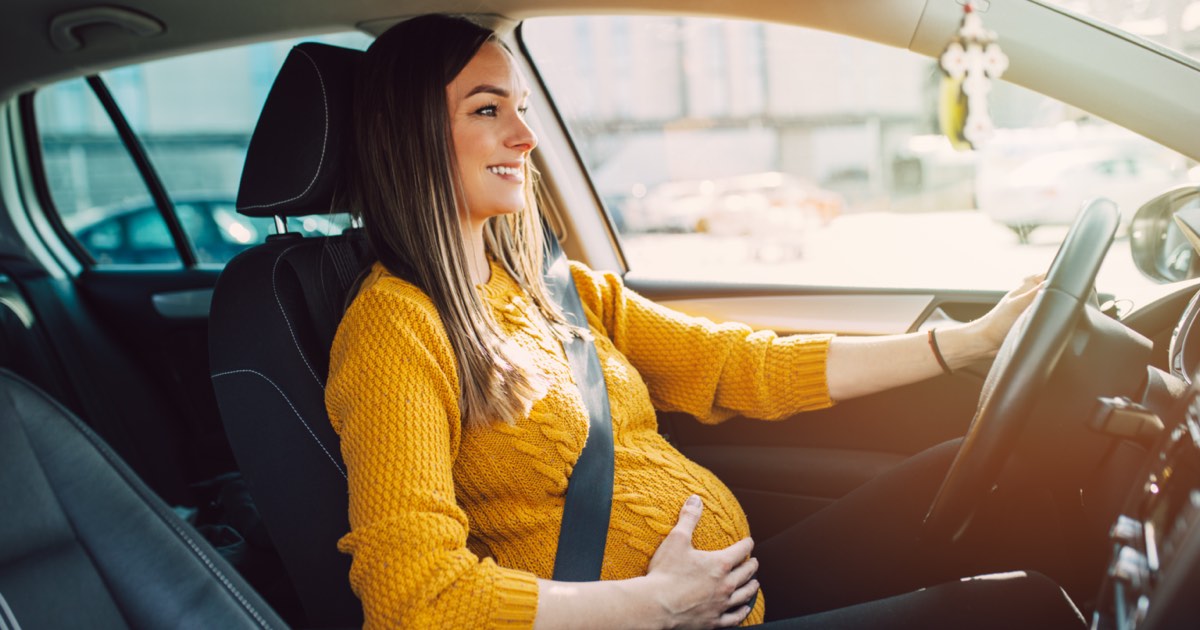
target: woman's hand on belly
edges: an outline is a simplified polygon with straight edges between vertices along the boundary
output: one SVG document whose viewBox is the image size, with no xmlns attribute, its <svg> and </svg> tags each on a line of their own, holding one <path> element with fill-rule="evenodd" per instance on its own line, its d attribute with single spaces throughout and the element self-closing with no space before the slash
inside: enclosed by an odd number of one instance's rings
<svg viewBox="0 0 1200 630">
<path fill-rule="evenodd" d="M 699 496 L 694 496 L 683 506 L 678 520 L 651 558 L 646 575 L 616 580 L 585 582 L 560 582 L 538 579 L 538 605 L 534 626 L 535 630 L 548 630 L 562 628 L 620 628 L 657 630 L 667 628 L 703 629 L 734 626 L 742 622 L 752 610 L 749 604 L 758 590 L 758 582 L 753 577 L 759 563 L 749 555 L 753 548 L 753 540 L 745 538 L 725 548 L 714 551 L 697 550 L 692 543 L 693 533 L 703 511 Z"/>
<path fill-rule="evenodd" d="M 692 535 L 703 509 L 701 497 L 693 495 L 683 506 L 677 523 L 660 545 L 650 561 L 647 579 L 668 621 L 667 628 L 707 628 L 735 626 L 751 612 L 750 602 L 760 586 L 753 577 L 758 567 L 758 561 L 750 556 L 754 541 L 747 537 L 726 548 L 714 551 L 703 551 L 693 548 Z"/>
</svg>

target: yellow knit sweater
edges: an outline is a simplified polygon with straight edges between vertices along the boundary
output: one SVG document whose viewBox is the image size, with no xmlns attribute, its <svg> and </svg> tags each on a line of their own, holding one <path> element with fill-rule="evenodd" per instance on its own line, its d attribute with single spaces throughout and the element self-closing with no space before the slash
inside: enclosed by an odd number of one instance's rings
<svg viewBox="0 0 1200 630">
<path fill-rule="evenodd" d="M 568 476 L 586 441 L 588 418 L 560 344 L 526 315 L 527 298 L 503 268 L 493 262 L 491 280 L 479 288 L 507 336 L 532 354 L 534 364 L 549 382 L 548 392 L 520 422 L 464 431 L 458 407 L 459 385 L 452 348 L 433 304 L 419 289 L 375 266 L 340 324 L 332 349 L 326 401 L 348 471 L 351 530 L 338 545 L 353 557 L 350 579 L 370 627 L 445 628 L 530 627 L 537 609 L 537 577 L 551 578 Z M 651 556 L 676 521 L 682 504 L 693 492 L 703 498 L 704 510 L 692 540 L 697 549 L 723 548 L 750 534 L 747 519 L 731 492 L 709 471 L 685 458 L 657 433 L 655 409 L 686 412 L 709 424 L 740 414 L 771 420 L 831 404 L 824 376 L 829 335 L 780 337 L 743 326 L 687 317 L 650 302 L 624 287 L 619 277 L 572 263 L 571 271 L 592 328 L 610 399 L 615 451 L 613 504 L 601 579 L 612 580 L 645 575 Z M 761 596 L 746 623 L 761 622 L 765 609 Z"/>
</svg>

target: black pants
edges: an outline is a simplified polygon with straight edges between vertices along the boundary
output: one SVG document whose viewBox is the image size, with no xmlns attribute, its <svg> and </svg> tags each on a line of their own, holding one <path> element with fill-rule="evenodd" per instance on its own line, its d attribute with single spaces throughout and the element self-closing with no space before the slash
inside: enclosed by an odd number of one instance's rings
<svg viewBox="0 0 1200 630">
<path fill-rule="evenodd" d="M 867 483 L 807 519 L 756 545 L 754 555 L 761 561 L 758 575 L 766 601 L 769 620 L 785 620 L 771 626 L 780 628 L 851 627 L 915 628 L 970 627 L 1085 627 L 1082 617 L 1059 586 L 1037 573 L 1012 574 L 992 579 L 959 580 L 983 572 L 1020 570 L 1027 567 L 1006 565 L 1020 560 L 1004 557 L 984 559 L 921 543 L 919 537 L 921 522 L 961 442 L 957 439 L 926 450 Z"/>
</svg>

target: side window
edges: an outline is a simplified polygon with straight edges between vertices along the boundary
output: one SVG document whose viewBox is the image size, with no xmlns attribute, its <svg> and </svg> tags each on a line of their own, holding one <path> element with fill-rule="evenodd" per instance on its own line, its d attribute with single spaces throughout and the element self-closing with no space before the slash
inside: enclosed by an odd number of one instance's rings
<svg viewBox="0 0 1200 630">
<path fill-rule="evenodd" d="M 347 33 L 238 47 L 125 67 L 103 73 L 99 76 L 148 157 L 151 166 L 175 207 L 175 214 L 199 265 L 221 265 L 275 231 L 273 219 L 251 219 L 237 214 L 235 203 L 242 167 L 253 128 L 279 67 L 292 47 L 302 41 L 317 41 L 362 50 L 372 41 L 364 34 Z M 87 82 L 79 78 L 39 90 L 34 100 L 48 189 L 62 224 L 97 264 L 181 264 L 181 258 L 167 225 L 111 121 Z M 345 214 L 289 218 L 289 229 L 308 236 L 338 234 L 350 224 Z"/>
<path fill-rule="evenodd" d="M 163 259 L 178 258 L 173 239 L 162 221 L 162 217 L 155 208 L 147 208 L 130 215 L 125 220 L 128 236 L 127 243 L 129 251 L 124 254 L 128 258 L 116 262 L 139 263 L 155 263 Z"/>
<path fill-rule="evenodd" d="M 179 265 L 181 260 L 172 242 L 164 219 L 157 211 L 148 189 L 134 162 L 96 96 L 84 80 L 78 79 L 53 85 L 40 91 L 35 100 L 45 175 L 51 198 L 63 224 L 97 264 L 147 264 L 134 253 L 138 246 L 132 235 L 127 234 L 131 215 L 141 213 L 139 238 L 146 230 L 157 229 L 166 239 L 165 249 L 160 248 L 155 262 Z"/>
<path fill-rule="evenodd" d="M 1003 81 L 993 84 L 990 106 L 998 132 L 980 152 L 956 152 L 938 131 L 937 112 L 940 72 L 934 60 L 906 51 L 831 33 L 783 25 L 659 16 L 535 18 L 522 24 L 519 34 L 567 127 L 616 230 L 632 273 L 668 279 L 743 281 L 858 287 L 1012 288 L 1024 276 L 1046 268 L 1083 200 L 1106 195 L 1118 203 L 1126 223 L 1141 204 L 1173 185 L 1186 182 L 1192 161 L 1077 109 Z M 1131 262 L 1127 241 L 1119 238 L 1101 272 L 1101 291 L 1149 286 Z"/>
</svg>

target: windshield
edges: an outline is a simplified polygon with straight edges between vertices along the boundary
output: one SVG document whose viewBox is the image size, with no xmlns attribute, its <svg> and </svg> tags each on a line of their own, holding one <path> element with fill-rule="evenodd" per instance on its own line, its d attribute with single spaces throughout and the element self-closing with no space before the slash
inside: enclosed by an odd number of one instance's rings
<svg viewBox="0 0 1200 630">
<path fill-rule="evenodd" d="M 1040 0 L 1048 4 L 1058 6 L 1096 19 L 1195 59 L 1200 59 L 1200 0 Z"/>
</svg>

